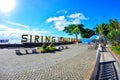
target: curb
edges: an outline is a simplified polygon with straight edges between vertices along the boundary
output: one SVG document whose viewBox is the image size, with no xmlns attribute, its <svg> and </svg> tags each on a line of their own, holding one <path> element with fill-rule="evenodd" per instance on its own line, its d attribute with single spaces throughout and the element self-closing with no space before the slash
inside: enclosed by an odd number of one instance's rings
<svg viewBox="0 0 120 80">
<path fill-rule="evenodd" d="M 119 69 L 120 67 L 120 63 L 119 59 L 115 56 L 114 52 L 109 48 L 107 49 L 111 52 L 110 53 L 116 61 L 118 63 Z"/>
</svg>

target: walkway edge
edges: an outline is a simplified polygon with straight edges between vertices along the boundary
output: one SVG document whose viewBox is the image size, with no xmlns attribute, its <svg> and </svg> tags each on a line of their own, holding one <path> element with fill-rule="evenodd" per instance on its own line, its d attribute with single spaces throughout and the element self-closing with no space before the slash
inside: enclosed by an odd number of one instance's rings
<svg viewBox="0 0 120 80">
<path fill-rule="evenodd" d="M 119 59 L 118 59 L 110 48 L 107 49 L 111 52 L 110 53 L 116 61 L 116 64 L 114 65 L 118 66 L 116 68 L 118 67 L 117 73 L 118 75 L 118 79 L 120 79 L 120 75 L 119 77 L 120 73 L 120 63 Z"/>
<path fill-rule="evenodd" d="M 92 65 L 93 68 L 88 72 L 87 78 L 86 76 L 85 80 L 90 80 L 91 77 L 94 70 L 95 64 L 95 62 L 92 63 L 93 67 Z"/>
<path fill-rule="evenodd" d="M 110 48 L 107 49 L 111 52 L 110 53 L 116 61 L 118 63 L 119 69 L 120 67 L 120 63 L 119 59 L 118 59 Z"/>
</svg>

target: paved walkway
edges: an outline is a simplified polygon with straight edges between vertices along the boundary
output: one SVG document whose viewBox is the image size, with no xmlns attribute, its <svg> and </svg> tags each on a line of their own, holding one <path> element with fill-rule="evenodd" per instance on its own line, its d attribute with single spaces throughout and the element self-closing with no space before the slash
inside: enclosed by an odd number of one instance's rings
<svg viewBox="0 0 120 80">
<path fill-rule="evenodd" d="M 0 49 L 0 80 L 84 80 L 92 73 L 90 73 L 91 71 L 94 67 L 96 57 L 96 53 L 97 51 L 93 49 L 89 50 L 88 49 L 87 45 L 69 45 L 69 49 L 67 49 L 60 51 L 56 51 L 56 53 L 37 54 L 33 54 L 18 56 L 15 53 L 15 49 L 8 49 L 10 50 L 4 49 Z M 26 50 L 21 48 L 20 50 Z"/>
<path fill-rule="evenodd" d="M 105 52 L 101 52 L 100 64 L 100 68 L 98 80 L 109 80 L 107 79 L 112 80 L 119 80 L 120 78 L 119 74 L 120 76 L 120 65 L 117 61 L 115 56 L 111 53 L 112 52 L 107 49 Z"/>
</svg>

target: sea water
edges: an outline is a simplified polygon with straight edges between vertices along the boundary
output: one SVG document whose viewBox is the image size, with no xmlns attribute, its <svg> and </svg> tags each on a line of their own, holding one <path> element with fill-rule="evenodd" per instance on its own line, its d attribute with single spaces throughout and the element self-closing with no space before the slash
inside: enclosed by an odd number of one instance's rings
<svg viewBox="0 0 120 80">
<path fill-rule="evenodd" d="M 92 39 L 88 38 L 83 38 L 81 39 L 82 43 L 86 43 L 87 44 L 92 42 Z"/>
</svg>

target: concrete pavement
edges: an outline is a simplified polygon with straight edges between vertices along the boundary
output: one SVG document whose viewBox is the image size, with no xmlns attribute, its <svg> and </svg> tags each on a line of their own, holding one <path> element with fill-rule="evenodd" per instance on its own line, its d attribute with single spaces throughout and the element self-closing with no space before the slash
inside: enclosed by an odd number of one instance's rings
<svg viewBox="0 0 120 80">
<path fill-rule="evenodd" d="M 33 54 L 27 55 L 17 56 L 15 53 L 15 49 L 1 49 L 0 52 L 0 80 L 86 80 L 86 77 L 90 75 L 91 75 L 91 71 L 94 67 L 96 56 L 96 50 L 93 49 L 89 50 L 87 45 L 68 45 L 69 49 L 66 49 L 61 51 L 57 51 L 54 53 L 37 54 Z M 25 50 L 24 48 L 20 48 L 21 52 Z"/>
</svg>

